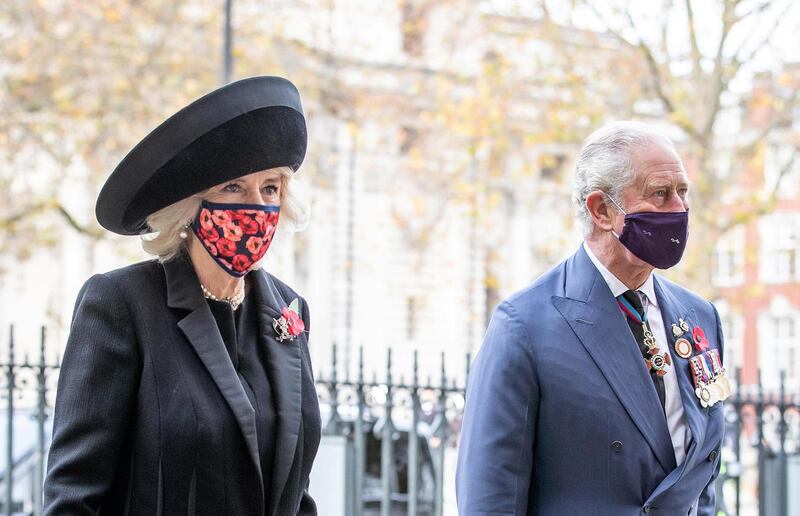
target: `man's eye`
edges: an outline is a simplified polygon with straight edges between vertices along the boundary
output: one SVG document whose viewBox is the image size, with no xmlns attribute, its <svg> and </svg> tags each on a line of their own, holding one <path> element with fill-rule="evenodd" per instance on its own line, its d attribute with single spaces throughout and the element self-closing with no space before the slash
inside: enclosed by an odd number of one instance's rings
<svg viewBox="0 0 800 516">
<path fill-rule="evenodd" d="M 664 197 L 667 195 L 667 191 L 663 189 L 655 191 L 655 195 L 660 197 Z"/>
</svg>

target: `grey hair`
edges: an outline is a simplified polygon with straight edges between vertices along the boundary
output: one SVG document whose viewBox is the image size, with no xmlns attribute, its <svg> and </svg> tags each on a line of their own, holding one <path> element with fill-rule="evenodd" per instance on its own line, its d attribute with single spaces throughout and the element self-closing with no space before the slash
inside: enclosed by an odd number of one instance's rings
<svg viewBox="0 0 800 516">
<path fill-rule="evenodd" d="M 634 183 L 635 173 L 631 159 L 633 148 L 641 148 L 653 143 L 664 145 L 669 149 L 675 150 L 675 146 L 670 139 L 644 123 L 632 121 L 619 121 L 608 124 L 593 132 L 586 140 L 576 160 L 572 199 L 576 211 L 576 215 L 582 227 L 584 235 L 590 234 L 594 225 L 586 204 L 586 200 L 589 194 L 595 191 L 600 191 L 604 193 L 622 207 L 621 195 L 624 189 Z"/>
<path fill-rule="evenodd" d="M 201 202 L 210 189 L 206 189 L 161 209 L 147 217 L 146 222 L 153 233 L 142 236 L 142 247 L 147 253 L 157 256 L 160 261 L 165 262 L 178 257 L 186 248 L 188 240 L 180 237 L 183 231 L 192 231 L 188 227 L 197 215 Z M 310 212 L 308 203 L 293 177 L 293 170 L 288 167 L 279 167 L 275 169 L 281 173 L 281 211 L 275 239 L 279 239 L 297 231 L 304 229 L 308 222 Z"/>
</svg>

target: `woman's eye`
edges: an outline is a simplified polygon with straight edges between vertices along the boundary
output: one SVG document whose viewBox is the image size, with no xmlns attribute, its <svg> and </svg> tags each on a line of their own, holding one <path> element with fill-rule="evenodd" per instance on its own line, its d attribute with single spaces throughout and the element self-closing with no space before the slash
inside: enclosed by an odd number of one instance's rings
<svg viewBox="0 0 800 516">
<path fill-rule="evenodd" d="M 239 190 L 239 185 L 234 183 L 233 183 L 226 185 L 223 189 L 223 191 L 230 192 L 238 192 Z"/>
<path fill-rule="evenodd" d="M 276 186 L 272 185 L 268 185 L 264 187 L 263 186 L 263 191 L 269 195 L 273 195 L 277 193 L 278 189 Z"/>
</svg>

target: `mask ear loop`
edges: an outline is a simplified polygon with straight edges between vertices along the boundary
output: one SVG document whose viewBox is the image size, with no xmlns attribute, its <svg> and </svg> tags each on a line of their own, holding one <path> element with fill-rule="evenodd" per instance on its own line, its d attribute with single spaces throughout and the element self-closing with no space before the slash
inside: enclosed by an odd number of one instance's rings
<svg viewBox="0 0 800 516">
<path fill-rule="evenodd" d="M 627 212 L 608 194 L 604 193 L 608 200 L 621 212 L 625 215 L 627 215 Z M 611 232 L 618 240 L 620 237 L 612 228 Z"/>
</svg>

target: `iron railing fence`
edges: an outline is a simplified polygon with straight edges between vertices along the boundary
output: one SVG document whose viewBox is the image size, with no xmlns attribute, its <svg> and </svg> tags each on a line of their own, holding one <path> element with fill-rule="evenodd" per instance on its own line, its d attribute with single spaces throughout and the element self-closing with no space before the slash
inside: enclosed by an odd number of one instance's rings
<svg viewBox="0 0 800 516">
<path fill-rule="evenodd" d="M 402 376 L 397 382 L 392 360 L 393 351 L 389 348 L 386 359 L 385 381 L 365 378 L 363 349 L 359 349 L 356 380 L 340 379 L 337 363 L 337 350 L 334 344 L 329 376 L 322 372 L 317 379 L 317 389 L 322 409 L 325 435 L 345 435 L 353 456 L 352 479 L 345 483 L 347 516 L 361 516 L 406 514 L 410 516 L 442 516 L 444 510 L 445 452 L 456 448 L 465 398 L 465 386 L 448 377 L 446 354 L 441 352 L 439 374 L 435 381 L 430 378 L 421 381 L 418 352 L 414 351 L 409 383 Z M 464 356 L 464 379 L 469 375 L 470 354 Z"/>
<path fill-rule="evenodd" d="M 463 380 L 469 376 L 469 354 L 452 364 L 442 352 L 437 377 L 421 379 L 417 352 L 413 352 L 411 370 L 398 375 L 391 348 L 386 355 L 385 369 L 379 381 L 375 373 L 366 376 L 363 349 L 359 350 L 356 379 L 342 378 L 335 345 L 329 367 L 318 367 L 317 386 L 325 436 L 340 438 L 349 459 L 343 494 L 346 516 L 444 515 L 445 490 L 452 487 L 446 456 L 456 450 L 465 399 L 465 381 L 455 381 L 453 371 L 459 371 Z M 720 480 L 717 485 L 720 514 L 733 515 L 787 516 L 800 513 L 800 491 L 791 487 L 800 485 L 800 392 L 787 392 L 785 374 L 781 374 L 778 389 L 768 390 L 761 384 L 739 386 L 724 405 L 727 429 Z M 60 365 L 57 346 L 47 346 L 45 328 L 41 328 L 38 345 L 25 347 L 39 350 L 34 360 L 26 354 L 20 355 L 12 326 L 8 333 L 7 353 L 0 363 L 0 421 L 5 431 L 0 431 L 0 444 L 4 457 L 0 459 L 0 515 L 42 515 L 42 483 L 52 421 L 51 417 Z"/>
<path fill-rule="evenodd" d="M 734 395 L 725 402 L 726 430 L 726 447 L 723 459 L 720 487 L 726 482 L 733 482 L 733 500 L 722 499 L 718 507 L 726 514 L 744 514 L 743 509 L 746 505 L 745 494 L 756 500 L 756 514 L 764 516 L 781 516 L 800 515 L 800 492 L 797 488 L 800 483 L 800 392 L 787 392 L 785 371 L 780 371 L 778 387 L 774 390 L 764 389 L 760 370 L 756 385 L 741 385 L 739 369 L 735 373 L 737 388 Z"/>
</svg>

